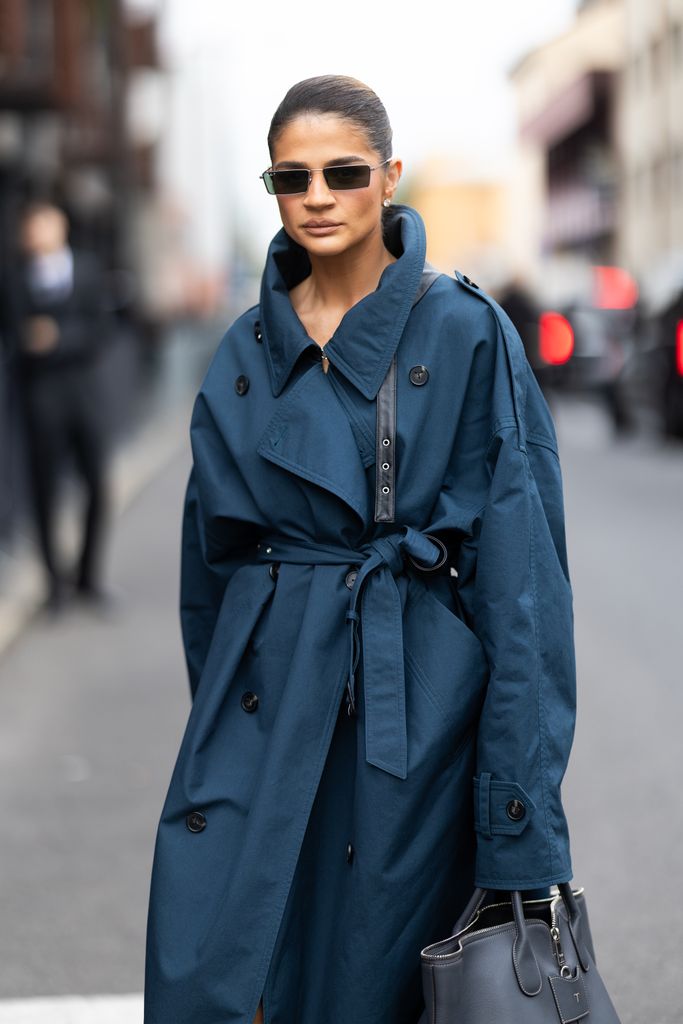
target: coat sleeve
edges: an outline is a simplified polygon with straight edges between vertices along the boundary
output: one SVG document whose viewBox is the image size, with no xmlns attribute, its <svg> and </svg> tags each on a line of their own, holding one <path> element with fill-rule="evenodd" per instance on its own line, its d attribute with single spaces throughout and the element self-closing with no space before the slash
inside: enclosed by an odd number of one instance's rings
<svg viewBox="0 0 683 1024">
<path fill-rule="evenodd" d="M 190 431 L 192 444 L 193 462 L 185 492 L 182 522 L 180 579 L 180 624 L 191 695 L 194 700 L 208 654 L 226 588 L 236 570 L 245 563 L 247 545 L 251 542 L 253 525 L 248 516 L 241 512 L 240 499 L 241 491 L 239 473 L 226 447 L 218 425 L 205 394 L 201 389 L 194 406 Z M 211 367 L 206 380 L 211 379 Z"/>
<path fill-rule="evenodd" d="M 204 525 L 197 487 L 197 468 L 193 465 L 186 488 L 182 524 L 180 591 L 180 612 L 181 630 L 191 695 L 194 699 L 213 634 L 220 606 L 227 582 L 227 574 L 221 563 L 211 566 L 208 561 Z"/>
<path fill-rule="evenodd" d="M 575 666 L 572 593 L 566 551 L 561 469 L 554 425 L 546 402 L 525 356 L 519 363 L 525 376 L 521 405 L 522 432 L 512 416 L 499 416 L 487 449 L 489 484 L 486 502 L 474 519 L 472 535 L 463 546 L 464 574 L 470 581 L 461 594 L 472 626 L 483 644 L 491 672 L 478 728 L 476 775 L 473 780 L 474 818 L 477 844 L 475 884 L 492 889 L 533 889 L 572 879 L 568 831 L 560 790 L 573 739 L 575 720 Z"/>
</svg>

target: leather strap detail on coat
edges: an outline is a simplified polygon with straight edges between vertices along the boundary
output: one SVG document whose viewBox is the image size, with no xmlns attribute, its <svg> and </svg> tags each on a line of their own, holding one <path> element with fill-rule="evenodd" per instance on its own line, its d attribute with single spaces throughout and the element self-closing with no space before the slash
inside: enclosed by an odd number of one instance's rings
<svg viewBox="0 0 683 1024">
<path fill-rule="evenodd" d="M 376 404 L 376 477 L 374 522 L 395 522 L 396 416 L 396 393 L 397 357 L 395 353 L 377 395 Z M 426 262 L 413 302 L 414 307 L 442 273 L 430 263 Z"/>
<path fill-rule="evenodd" d="M 376 397 L 376 477 L 374 522 L 393 522 L 395 518 L 395 451 L 396 429 L 396 390 L 397 358 L 395 353 Z"/>
<path fill-rule="evenodd" d="M 355 706 L 355 675 L 362 650 L 366 755 L 366 761 L 401 779 L 407 778 L 407 732 L 401 597 L 394 578 L 405 570 L 404 557 L 413 559 L 426 570 L 436 565 L 442 557 L 443 542 L 438 542 L 431 535 L 408 526 L 404 526 L 353 549 L 338 545 L 299 540 L 283 535 L 270 535 L 262 538 L 256 548 L 257 561 L 314 565 L 358 565 L 346 614 L 349 660 L 347 683 L 350 705 Z"/>
</svg>

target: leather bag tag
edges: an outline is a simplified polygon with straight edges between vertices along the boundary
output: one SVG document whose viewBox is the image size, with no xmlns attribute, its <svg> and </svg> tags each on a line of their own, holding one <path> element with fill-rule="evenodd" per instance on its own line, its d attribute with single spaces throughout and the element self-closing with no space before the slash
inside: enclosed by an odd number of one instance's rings
<svg viewBox="0 0 683 1024">
<path fill-rule="evenodd" d="M 561 1024 L 571 1024 L 588 1016 L 590 1011 L 585 990 L 582 972 L 577 965 L 574 976 L 549 976 L 549 980 L 558 1012 Z"/>
</svg>

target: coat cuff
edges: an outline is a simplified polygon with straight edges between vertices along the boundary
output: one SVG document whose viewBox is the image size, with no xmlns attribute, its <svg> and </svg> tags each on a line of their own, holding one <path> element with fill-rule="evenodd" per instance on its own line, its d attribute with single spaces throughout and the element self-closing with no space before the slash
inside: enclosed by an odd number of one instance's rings
<svg viewBox="0 0 683 1024">
<path fill-rule="evenodd" d="M 569 855 L 568 842 L 561 843 L 559 850 L 554 841 L 551 846 L 542 813 L 539 818 L 536 803 L 522 786 L 514 780 L 494 779 L 490 772 L 482 772 L 474 778 L 474 827 L 477 837 L 475 884 L 481 888 L 531 890 L 570 880 L 573 876 Z"/>
</svg>

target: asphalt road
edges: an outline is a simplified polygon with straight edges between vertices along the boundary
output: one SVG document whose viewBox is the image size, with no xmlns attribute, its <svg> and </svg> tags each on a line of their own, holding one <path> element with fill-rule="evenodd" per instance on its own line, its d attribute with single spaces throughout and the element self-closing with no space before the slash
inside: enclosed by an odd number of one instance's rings
<svg viewBox="0 0 683 1024">
<path fill-rule="evenodd" d="M 142 991 L 146 904 L 155 828 L 189 706 L 176 613 L 180 512 L 189 456 L 186 447 L 138 496 L 118 522 L 109 557 L 109 577 L 126 598 L 107 619 L 74 608 L 59 623 L 35 620 L 0 661 L 0 999 L 53 995 L 138 992 Z M 554 406 L 563 468 L 570 568 L 575 597 L 579 713 L 575 744 L 563 794 L 571 828 L 575 883 L 585 885 L 598 961 L 624 1024 L 680 1024 L 683 996 L 681 888 L 683 829 L 681 716 L 683 711 L 681 639 L 683 632 L 683 446 L 644 435 L 616 442 L 601 411 L 583 402 Z"/>
</svg>

